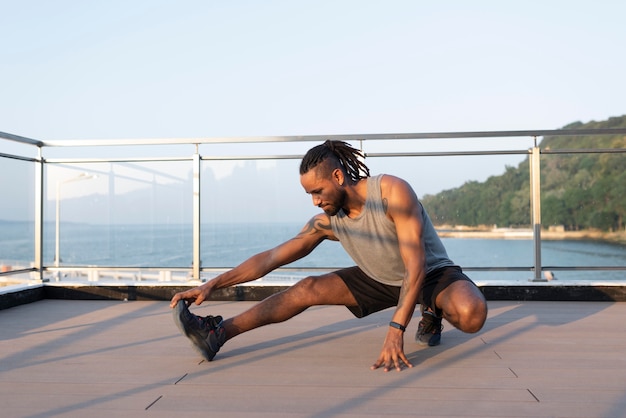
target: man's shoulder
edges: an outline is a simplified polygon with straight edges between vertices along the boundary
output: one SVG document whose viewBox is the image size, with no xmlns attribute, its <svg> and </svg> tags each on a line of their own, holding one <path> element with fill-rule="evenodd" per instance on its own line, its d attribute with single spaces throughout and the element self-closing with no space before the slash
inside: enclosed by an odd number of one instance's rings
<svg viewBox="0 0 626 418">
<path fill-rule="evenodd" d="M 410 184 L 405 180 L 399 177 L 393 175 L 387 174 L 380 174 L 380 181 L 381 191 L 389 190 L 389 189 L 397 187 L 406 187 L 411 188 Z"/>
</svg>

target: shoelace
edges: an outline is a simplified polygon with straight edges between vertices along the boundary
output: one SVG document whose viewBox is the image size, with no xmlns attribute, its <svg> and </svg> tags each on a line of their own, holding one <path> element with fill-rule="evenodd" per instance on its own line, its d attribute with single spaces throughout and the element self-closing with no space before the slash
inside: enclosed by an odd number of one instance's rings
<svg viewBox="0 0 626 418">
<path fill-rule="evenodd" d="M 203 317 L 197 316 L 197 318 L 202 328 L 208 328 L 208 330 L 212 332 L 216 330 L 220 327 L 223 322 L 223 320 L 220 316 L 216 317 L 209 315 L 210 316 Z M 217 318 L 220 318 L 219 323 L 217 319 Z"/>
</svg>

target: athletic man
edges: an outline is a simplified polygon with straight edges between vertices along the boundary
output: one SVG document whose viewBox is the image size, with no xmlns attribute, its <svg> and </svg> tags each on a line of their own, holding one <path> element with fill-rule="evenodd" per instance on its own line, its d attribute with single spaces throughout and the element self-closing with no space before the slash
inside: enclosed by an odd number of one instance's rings
<svg viewBox="0 0 626 418">
<path fill-rule="evenodd" d="M 357 318 L 395 306 L 381 352 L 372 369 L 382 368 L 386 371 L 412 366 L 405 354 L 403 333 L 413 314 L 417 303 L 421 304 L 422 316 L 416 336 L 418 343 L 434 346 L 440 343 L 442 317 L 464 332 L 473 333 L 481 329 L 486 319 L 487 307 L 484 296 L 471 280 L 449 258 L 428 216 L 409 184 L 400 178 L 388 175 L 370 176 L 368 167 L 362 162 L 363 154 L 346 143 L 338 141 L 328 141 L 308 151 L 300 164 L 300 180 L 304 189 L 323 212 L 313 217 L 296 236 L 272 249 L 253 256 L 238 266 L 195 288 L 175 294 L 171 301 L 175 322 L 207 360 L 211 360 L 226 341 L 242 333 L 268 324 L 282 322 L 315 305 L 345 305 Z M 213 290 L 228 287 L 260 278 L 277 268 L 306 256 L 325 239 L 338 240 L 357 265 L 319 276 L 306 277 L 287 289 L 271 296 L 235 317 L 224 320 L 219 316 L 198 317 L 189 312 L 187 304 L 194 302 L 199 305 L 209 297 Z"/>
</svg>

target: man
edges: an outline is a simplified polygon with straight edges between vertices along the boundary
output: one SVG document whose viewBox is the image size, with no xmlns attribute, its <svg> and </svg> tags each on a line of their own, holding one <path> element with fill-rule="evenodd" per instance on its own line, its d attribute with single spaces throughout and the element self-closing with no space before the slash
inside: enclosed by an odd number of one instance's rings
<svg viewBox="0 0 626 418">
<path fill-rule="evenodd" d="M 382 368 L 386 371 L 412 366 L 405 354 L 403 334 L 418 301 L 423 309 L 415 340 L 422 344 L 434 346 L 440 343 L 442 316 L 461 331 L 472 333 L 480 331 L 487 316 L 486 300 L 479 289 L 449 258 L 429 218 L 410 185 L 402 179 L 388 175 L 370 176 L 368 167 L 361 161 L 363 154 L 346 143 L 338 141 L 327 141 L 308 151 L 300 165 L 300 180 L 304 189 L 323 212 L 313 217 L 295 237 L 272 249 L 253 256 L 238 266 L 193 289 L 178 293 L 171 300 L 175 322 L 207 360 L 211 360 L 226 341 L 240 334 L 267 324 L 282 322 L 315 305 L 345 305 L 357 318 L 395 306 L 381 352 L 372 369 Z M 210 296 L 213 290 L 228 287 L 260 278 L 277 268 L 306 256 L 325 239 L 338 240 L 357 265 L 326 274 L 307 277 L 282 292 L 273 295 L 233 318 L 224 320 L 219 316 L 199 317 L 188 312 L 188 303 L 200 304 Z"/>
</svg>

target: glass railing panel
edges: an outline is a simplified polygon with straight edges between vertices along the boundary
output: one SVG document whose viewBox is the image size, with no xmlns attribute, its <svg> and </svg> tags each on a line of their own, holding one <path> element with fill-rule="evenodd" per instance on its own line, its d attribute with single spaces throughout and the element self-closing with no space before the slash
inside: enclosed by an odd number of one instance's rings
<svg viewBox="0 0 626 418">
<path fill-rule="evenodd" d="M 548 268 L 552 266 L 566 266 L 573 269 L 582 267 L 615 266 L 626 266 L 626 244 L 624 232 L 626 228 L 626 172 L 623 168 L 626 164 L 626 153 L 601 153 L 567 154 L 548 154 L 542 156 L 542 255 L 542 264 Z M 580 270 L 553 272 L 557 278 L 569 280 L 593 280 L 597 281 L 625 279 L 625 272 L 608 270 L 598 271 Z"/>
<path fill-rule="evenodd" d="M 0 272 L 7 272 L 31 268 L 34 260 L 35 237 L 34 224 L 34 201 L 35 197 L 34 188 L 34 162 L 13 159 L 0 157 L 0 198 L 2 202 L 0 206 Z M 14 276 L 5 276 L 4 282 L 18 279 Z"/>
<path fill-rule="evenodd" d="M 61 266 L 187 267 L 191 266 L 192 240 L 192 166 L 190 161 L 168 161 L 164 162 L 135 162 L 60 164 L 47 164 L 47 174 L 45 210 L 44 259 L 48 266 L 57 266 L 56 250 L 61 254 L 57 265 Z"/>
<path fill-rule="evenodd" d="M 370 160 L 369 166 L 372 171 L 394 174 L 408 181 L 413 187 L 439 233 L 451 259 L 463 268 L 494 268 L 498 271 L 471 271 L 470 276 L 476 280 L 528 280 L 533 276 L 529 270 L 533 263 L 533 242 L 530 215 L 530 201 L 528 165 L 524 155 L 507 156 L 497 155 L 465 156 L 383 157 Z"/>
<path fill-rule="evenodd" d="M 201 256 L 203 268 L 218 268 L 235 266 L 254 254 L 270 249 L 298 234 L 312 216 L 319 213 L 319 209 L 313 206 L 310 196 L 305 193 L 299 181 L 299 160 L 265 160 L 203 161 L 201 189 L 202 227 Z M 323 242 L 311 255 L 288 266 L 289 268 L 334 267 L 345 266 L 349 261 L 342 248 L 336 242 Z"/>
<path fill-rule="evenodd" d="M 528 167 L 522 160 L 515 169 L 506 165 L 498 155 L 484 156 L 424 157 L 375 157 L 366 159 L 372 174 L 389 173 L 406 179 L 423 199 L 448 248 L 450 257 L 460 265 L 470 267 L 496 267 L 504 269 L 510 266 L 525 267 L 527 271 L 498 272 L 499 279 L 531 279 L 529 270 L 533 263 L 533 244 L 529 210 Z M 203 227 L 202 253 L 203 267 L 223 267 L 234 266 L 254 254 L 272 247 L 295 235 L 310 217 L 320 212 L 312 204 L 309 196 L 305 194 L 299 182 L 299 159 L 250 161 L 242 160 L 218 161 L 203 161 L 202 199 Z M 466 202 L 447 194 L 439 195 L 432 187 L 432 180 L 439 173 L 446 178 L 443 184 L 465 185 L 471 177 L 480 178 L 480 170 L 471 169 L 478 166 L 483 171 L 488 164 L 491 172 L 516 171 L 515 184 L 498 185 L 509 194 L 501 203 L 498 195 L 485 197 L 492 189 L 483 187 L 481 192 L 472 189 L 459 195 L 469 197 Z M 337 242 L 327 242 L 307 257 L 294 263 L 289 267 L 342 267 L 353 264 Z M 491 210 L 480 217 L 468 219 L 464 213 Z M 447 174 L 441 164 L 453 164 Z M 517 214 L 518 218 L 505 217 L 503 212 Z M 455 169 L 460 166 L 469 167 L 461 173 Z M 433 194 L 422 194 L 419 190 L 433 190 Z M 511 209 L 512 202 L 519 206 L 514 208 L 518 213 Z"/>
</svg>

